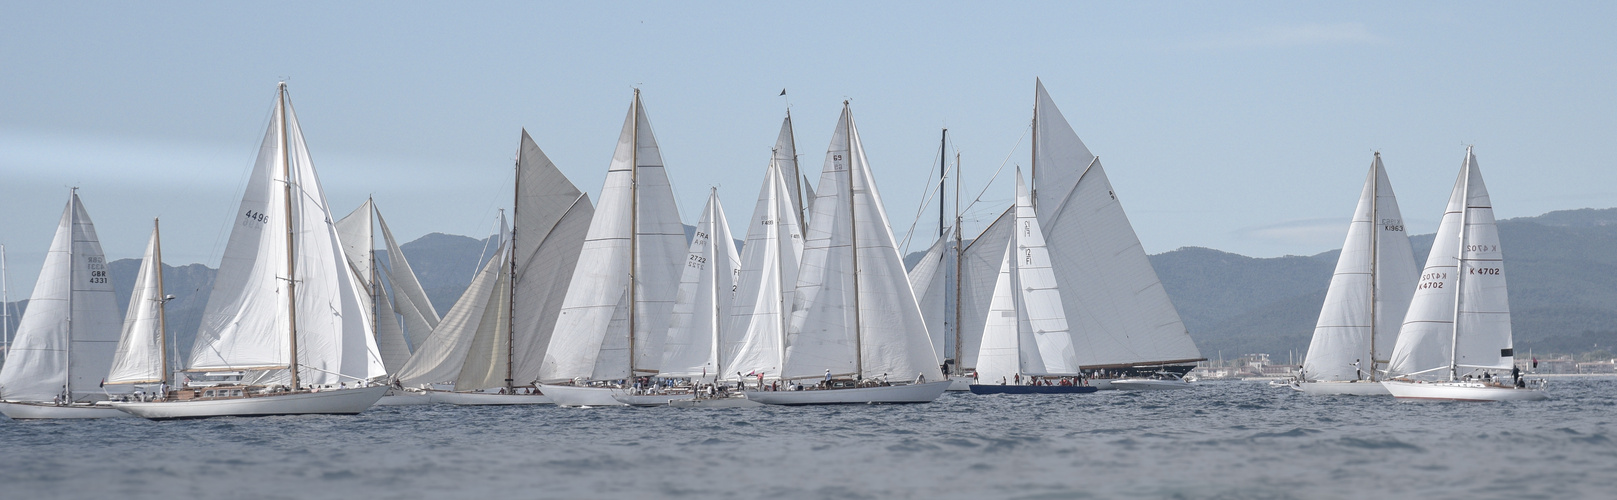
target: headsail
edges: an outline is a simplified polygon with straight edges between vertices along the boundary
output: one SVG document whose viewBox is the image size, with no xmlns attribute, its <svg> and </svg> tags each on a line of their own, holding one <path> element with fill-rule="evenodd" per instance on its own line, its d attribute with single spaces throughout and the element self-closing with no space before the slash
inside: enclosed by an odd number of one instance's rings
<svg viewBox="0 0 1617 500">
<path fill-rule="evenodd" d="M 1411 300 L 1419 274 L 1398 205 L 1378 152 L 1373 161 L 1329 287 L 1303 367 L 1307 380 L 1341 381 L 1373 378 L 1389 357 Z"/>
<path fill-rule="evenodd" d="M 980 378 L 993 383 L 1002 378 L 1011 378 L 1015 374 L 1044 376 L 1078 375 L 1079 369 L 1078 358 L 1073 346 L 1061 300 L 1062 293 L 1050 265 L 1051 261 L 1029 193 L 1018 171 L 1016 215 L 990 309 L 983 333 L 981 355 L 977 369 Z"/>
<path fill-rule="evenodd" d="M 159 234 L 154 221 L 154 229 L 138 271 L 120 337 L 110 370 L 106 377 L 106 384 L 160 383 L 166 380 L 163 310 L 165 293 L 162 286 L 162 269 Z"/>
<path fill-rule="evenodd" d="M 946 319 L 946 294 L 953 289 L 949 285 L 947 277 L 952 266 L 953 242 L 952 237 L 945 236 L 937 239 L 920 260 L 907 274 L 913 291 L 917 294 L 918 303 L 935 351 L 935 356 L 940 360 L 952 357 L 952 353 L 945 354 L 947 324 L 954 322 Z"/>
<path fill-rule="evenodd" d="M 439 325 L 396 374 L 395 379 L 408 386 L 456 381 L 460 376 L 472 345 L 481 330 L 496 328 L 495 324 L 483 325 L 489 321 L 485 313 L 493 303 L 498 302 L 497 282 L 501 282 L 502 269 L 505 259 L 501 258 L 505 249 L 501 247 L 494 258 L 489 260 Z M 494 319 L 491 323 L 504 323 L 503 320 Z"/>
<path fill-rule="evenodd" d="M 28 307 L 19 324 L 0 374 L 0 398 L 16 401 L 51 401 L 67 392 L 73 401 L 104 399 L 100 384 L 111 364 L 119 333 L 117 311 L 104 257 L 94 227 L 75 190 L 70 196 L 35 286 Z"/>
<path fill-rule="evenodd" d="M 401 247 L 394 238 L 385 220 L 378 209 L 376 213 L 377 221 L 381 229 L 388 256 L 388 264 L 386 268 L 388 279 L 394 290 L 395 305 L 403 320 L 403 324 L 412 349 L 419 349 L 433 329 L 440 323 L 440 317 L 431 303 L 404 254 Z"/>
<path fill-rule="evenodd" d="M 718 374 L 723 362 L 720 358 L 721 330 L 723 320 L 729 318 L 735 290 L 736 275 L 740 262 L 721 203 L 713 189 L 692 238 L 672 314 L 659 375 L 667 377 L 698 377 Z"/>
<path fill-rule="evenodd" d="M 780 377 L 785 359 L 785 342 L 803 243 L 801 230 L 792 214 L 794 208 L 789 201 L 790 191 L 787 185 L 791 178 L 782 173 L 777 163 L 771 162 L 750 220 L 737 277 L 735 300 L 730 309 L 730 316 L 722 330 L 725 373 L 717 374 L 723 376 L 735 373 L 762 373 L 771 379 Z"/>
<path fill-rule="evenodd" d="M 1513 364 L 1513 345 L 1506 283 L 1498 234 L 1489 196 L 1472 151 L 1468 147 L 1465 159 L 1394 348 L 1389 370 L 1391 374 L 1430 379 L 1452 378 L 1478 370 L 1509 370 Z"/>
<path fill-rule="evenodd" d="M 1061 114 L 1039 81 L 1036 90 L 1033 199 L 1053 256 L 1053 268 L 1058 282 L 1074 284 L 1061 295 L 1081 364 L 1087 367 L 1191 362 L 1202 359 L 1133 230 L 1098 159 L 1091 154 Z"/>
</svg>

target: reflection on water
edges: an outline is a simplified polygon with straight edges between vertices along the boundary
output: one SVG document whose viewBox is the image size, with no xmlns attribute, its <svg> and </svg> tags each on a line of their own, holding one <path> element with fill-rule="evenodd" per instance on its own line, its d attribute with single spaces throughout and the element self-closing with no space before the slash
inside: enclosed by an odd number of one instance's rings
<svg viewBox="0 0 1617 500">
<path fill-rule="evenodd" d="M 1030 397 L 947 394 L 934 404 L 905 406 L 776 407 L 725 409 L 417 406 L 377 408 L 355 417 L 277 417 L 167 422 L 121 419 L 96 421 L 0 422 L 0 497 L 34 499 L 63 497 L 462 498 L 499 493 L 528 497 L 955 498 L 1376 498 L 1383 496 L 1432 498 L 1605 497 L 1617 486 L 1617 379 L 1553 379 L 1548 402 L 1494 403 L 1397 402 L 1389 398 L 1315 397 L 1259 383 L 1201 383 L 1196 390 Z"/>
</svg>

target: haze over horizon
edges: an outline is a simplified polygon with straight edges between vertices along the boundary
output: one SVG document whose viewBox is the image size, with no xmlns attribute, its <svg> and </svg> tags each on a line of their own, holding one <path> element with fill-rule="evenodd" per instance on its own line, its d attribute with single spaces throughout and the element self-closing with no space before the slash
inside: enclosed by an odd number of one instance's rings
<svg viewBox="0 0 1617 500">
<path fill-rule="evenodd" d="M 139 258 L 153 217 L 162 217 L 167 263 L 215 266 L 267 120 L 275 82 L 286 79 L 330 203 L 340 217 L 372 194 L 402 242 L 433 232 L 482 237 L 510 198 L 511 159 L 523 127 L 580 189 L 597 194 L 633 88 L 641 88 L 687 223 L 693 223 L 710 186 L 717 186 L 741 235 L 783 114 L 791 105 L 802 169 L 815 179 L 840 101 L 850 99 L 895 232 L 901 239 L 919 211 L 918 234 L 932 234 L 936 207 L 918 210 L 936 170 L 939 128 L 947 126 L 965 165 L 964 190 L 972 197 L 1003 162 L 1005 170 L 968 217 L 968 235 L 1009 202 L 1013 168 L 1027 168 L 1027 132 L 1035 77 L 1040 77 L 1080 137 L 1100 157 L 1148 253 L 1196 245 L 1258 257 L 1316 254 L 1339 247 L 1373 151 L 1381 150 L 1411 234 L 1433 232 L 1467 144 L 1474 144 L 1500 219 L 1560 210 L 1617 206 L 1617 171 L 1598 145 L 1617 133 L 1617 60 L 1613 5 L 1475 3 L 1311 5 L 1248 3 L 1239 5 L 887 4 L 751 5 L 384 5 L 370 3 L 261 5 L 103 4 L 94 9 L 7 1 L 0 41 L 0 173 L 6 181 L 0 239 L 7 247 L 11 300 L 26 299 L 71 185 L 78 185 L 109 259 Z"/>
</svg>

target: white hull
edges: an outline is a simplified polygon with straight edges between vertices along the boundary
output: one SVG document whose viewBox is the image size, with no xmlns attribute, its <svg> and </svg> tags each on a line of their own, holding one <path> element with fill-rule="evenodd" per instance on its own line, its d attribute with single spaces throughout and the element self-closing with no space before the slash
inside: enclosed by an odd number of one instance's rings
<svg viewBox="0 0 1617 500">
<path fill-rule="evenodd" d="M 1117 379 L 1100 379 L 1092 378 L 1087 380 L 1089 385 L 1097 388 L 1097 390 L 1116 390 L 1117 388 L 1112 385 L 1112 382 Z"/>
<path fill-rule="evenodd" d="M 431 404 L 432 402 L 428 394 L 422 392 L 394 389 L 390 389 L 376 404 L 376 406 L 398 406 L 421 405 Z"/>
<path fill-rule="evenodd" d="M 665 406 L 669 405 L 674 401 L 693 400 L 694 394 L 666 395 L 633 395 L 620 391 L 615 391 L 611 397 L 620 403 L 631 406 Z"/>
<path fill-rule="evenodd" d="M 104 403 L 100 404 L 80 404 L 61 406 L 49 403 L 13 402 L 0 401 L 0 412 L 10 418 L 19 420 L 28 419 L 85 419 L 129 417 L 131 416 Z"/>
<path fill-rule="evenodd" d="M 973 382 L 969 377 L 959 376 L 953 376 L 949 378 L 951 383 L 947 389 L 949 391 L 970 391 L 970 386 Z"/>
<path fill-rule="evenodd" d="M 745 395 L 749 399 L 763 404 L 784 405 L 855 404 L 900 403 L 928 403 L 938 398 L 954 382 L 950 381 L 940 381 L 920 384 L 844 389 L 788 391 L 746 391 Z"/>
<path fill-rule="evenodd" d="M 1391 394 L 1381 383 L 1370 381 L 1322 381 L 1320 382 L 1302 382 L 1296 386 L 1299 391 L 1313 395 L 1348 395 L 1371 396 L 1386 396 Z"/>
<path fill-rule="evenodd" d="M 1421 382 L 1387 381 L 1381 383 L 1394 397 L 1402 399 L 1419 399 L 1477 401 L 1535 401 L 1549 399 L 1544 391 L 1536 389 L 1524 389 L 1473 382 Z"/>
<path fill-rule="evenodd" d="M 620 389 L 604 387 L 557 386 L 540 384 L 539 387 L 542 393 L 549 396 L 554 404 L 561 406 L 577 407 L 588 406 L 622 406 L 626 405 L 614 398 L 614 392 Z"/>
<path fill-rule="evenodd" d="M 686 399 L 670 401 L 667 406 L 679 408 L 729 408 L 758 407 L 765 406 L 761 403 L 750 400 L 744 397 L 723 397 L 725 398 L 703 399 Z"/>
<path fill-rule="evenodd" d="M 357 414 L 373 406 L 386 392 L 388 387 L 379 385 L 370 387 L 312 392 L 287 393 L 243 398 L 154 402 L 134 402 L 112 403 L 113 407 L 137 416 L 152 419 L 169 419 L 202 418 L 228 416 L 255 416 L 321 414 Z"/>
<path fill-rule="evenodd" d="M 1137 379 L 1118 379 L 1110 381 L 1110 385 L 1115 389 L 1120 390 L 1142 391 L 1163 390 L 1172 390 L 1193 389 L 1193 384 L 1179 380 Z"/>
<path fill-rule="evenodd" d="M 543 394 L 505 394 L 474 392 L 431 391 L 428 394 L 432 403 L 474 406 L 479 405 L 532 405 L 553 404 L 552 398 Z"/>
</svg>

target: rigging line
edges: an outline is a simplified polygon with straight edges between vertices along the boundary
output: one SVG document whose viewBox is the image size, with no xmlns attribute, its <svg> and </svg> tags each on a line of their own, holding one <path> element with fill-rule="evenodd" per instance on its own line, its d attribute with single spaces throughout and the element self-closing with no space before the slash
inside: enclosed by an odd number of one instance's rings
<svg viewBox="0 0 1617 500">
<path fill-rule="evenodd" d="M 1011 156 L 1015 154 L 1016 150 L 1027 136 L 1032 127 L 1030 126 L 1024 132 L 1002 162 L 998 168 L 982 190 L 961 212 L 969 211 L 978 202 L 982 200 L 982 196 L 985 195 L 988 189 L 1002 172 L 1004 168 L 1008 163 Z"/>
<path fill-rule="evenodd" d="M 494 222 L 490 237 L 484 240 L 483 246 L 479 253 L 475 263 L 476 267 L 472 276 L 472 281 L 475 281 L 483 266 L 484 262 L 484 256 L 487 252 L 489 244 L 502 236 L 500 226 L 500 221 L 501 217 L 497 216 Z M 503 217 L 503 210 L 499 212 Z"/>
<path fill-rule="evenodd" d="M 919 220 L 926 208 L 930 205 L 933 195 L 939 195 L 939 203 L 944 202 L 941 198 L 940 190 L 942 186 L 931 187 L 936 178 L 931 176 L 930 167 L 928 167 L 929 175 L 927 179 L 928 192 L 920 205 L 918 206 L 916 214 L 904 237 L 898 246 L 902 249 L 902 254 L 909 253 L 909 245 L 913 236 L 913 232 L 918 225 Z M 934 160 L 942 158 L 935 155 Z"/>
</svg>

